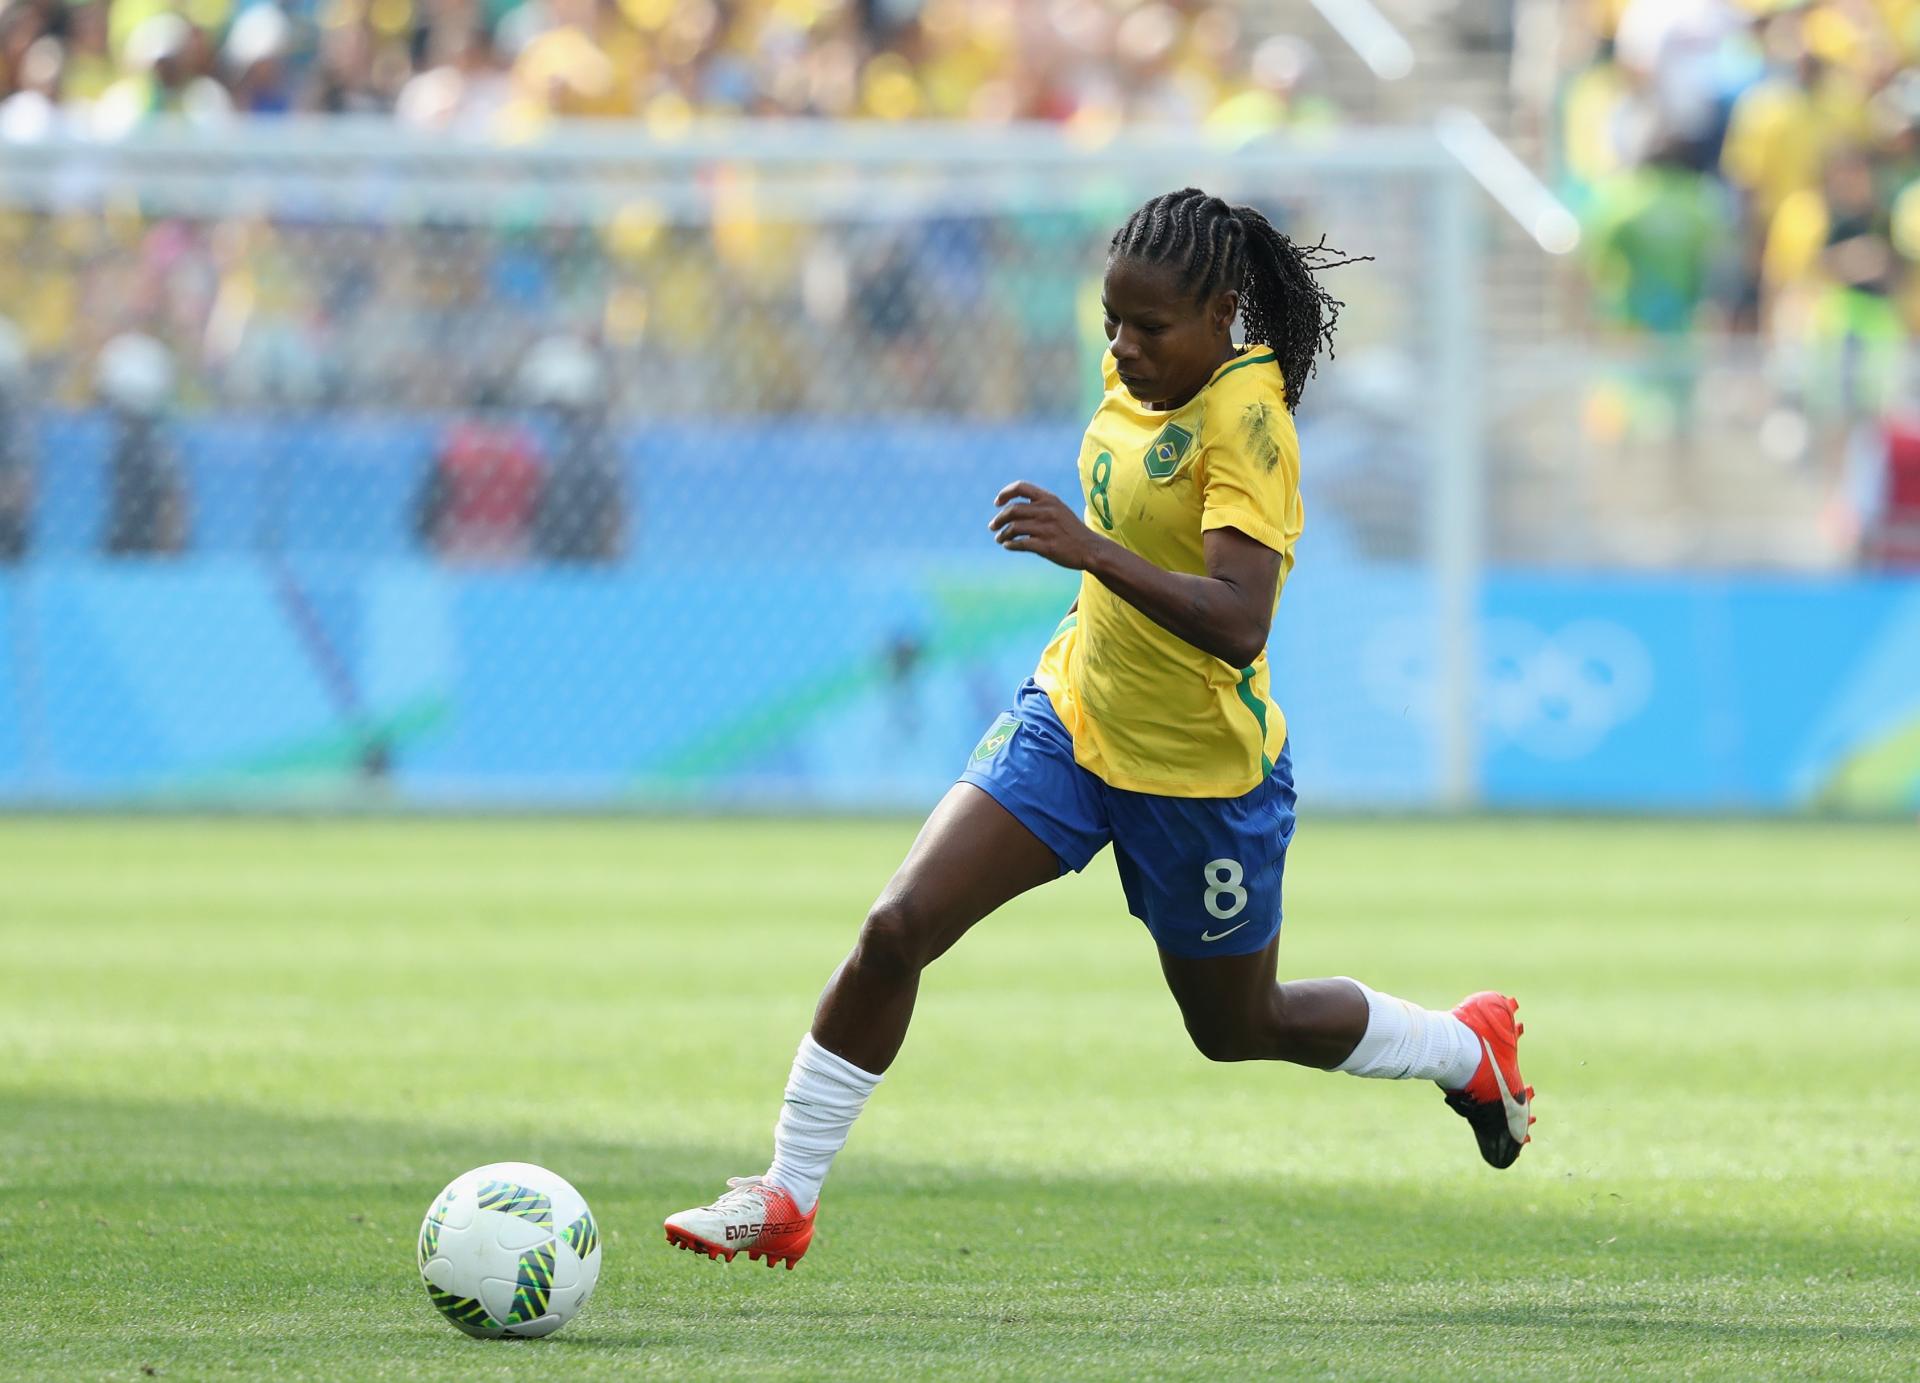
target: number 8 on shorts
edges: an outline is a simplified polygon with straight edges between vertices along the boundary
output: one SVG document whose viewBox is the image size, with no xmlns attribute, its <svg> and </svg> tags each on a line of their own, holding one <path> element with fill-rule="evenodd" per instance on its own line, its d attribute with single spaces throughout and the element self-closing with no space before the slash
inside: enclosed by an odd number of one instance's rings
<svg viewBox="0 0 1920 1383">
<path fill-rule="evenodd" d="M 1206 911 L 1217 920 L 1228 920 L 1235 916 L 1245 907 L 1248 900 L 1247 891 L 1241 886 L 1244 877 L 1241 864 L 1235 859 L 1221 858 L 1209 862 L 1203 870 L 1207 886 L 1204 899 Z"/>
</svg>

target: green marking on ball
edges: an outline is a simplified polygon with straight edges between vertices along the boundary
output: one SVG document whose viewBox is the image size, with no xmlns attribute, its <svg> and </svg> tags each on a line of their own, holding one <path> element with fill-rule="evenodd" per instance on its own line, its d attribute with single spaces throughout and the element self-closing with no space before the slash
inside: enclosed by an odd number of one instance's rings
<svg viewBox="0 0 1920 1383">
<path fill-rule="evenodd" d="M 584 1260 L 598 1244 L 597 1227 L 589 1210 L 564 1229 L 559 1237 L 571 1247 L 577 1256 Z"/>
<path fill-rule="evenodd" d="M 457 1325 L 475 1329 L 499 1329 L 502 1323 L 493 1320 L 484 1307 L 477 1299 L 461 1297 L 441 1290 L 428 1283 L 428 1294 L 435 1307 Z"/>
<path fill-rule="evenodd" d="M 435 1204 L 423 1224 L 419 1244 L 419 1262 L 423 1271 L 437 1249 L 440 1231 L 453 1198 L 452 1193 L 447 1193 Z"/>
<path fill-rule="evenodd" d="M 546 1314 L 551 1294 L 556 1253 L 553 1243 L 547 1242 L 527 1251 L 520 1256 L 514 1300 L 506 1325 L 524 1324 Z"/>
<path fill-rule="evenodd" d="M 542 1192 L 508 1181 L 487 1181 L 480 1187 L 477 1197 L 478 1208 L 514 1215 L 536 1224 L 550 1227 L 552 1223 L 552 1208 L 550 1198 Z"/>
</svg>

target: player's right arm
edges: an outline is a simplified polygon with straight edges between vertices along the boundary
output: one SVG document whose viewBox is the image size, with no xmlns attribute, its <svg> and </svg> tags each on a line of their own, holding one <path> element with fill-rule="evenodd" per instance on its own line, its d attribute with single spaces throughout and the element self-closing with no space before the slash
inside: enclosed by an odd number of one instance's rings
<svg viewBox="0 0 1920 1383">
<path fill-rule="evenodd" d="M 1092 530 L 1054 494 L 1028 482 L 1018 482 L 1003 489 L 995 502 L 1003 506 L 989 522 L 998 542 L 1014 550 L 1035 553 L 1061 566 L 1090 572 L 1117 595 L 1165 629 L 1195 647 L 1238 668 L 1249 665 L 1266 645 L 1273 611 L 1273 595 L 1280 570 L 1281 554 L 1242 532 L 1223 527 L 1208 531 L 1204 537 L 1205 576 L 1171 572 Z"/>
</svg>

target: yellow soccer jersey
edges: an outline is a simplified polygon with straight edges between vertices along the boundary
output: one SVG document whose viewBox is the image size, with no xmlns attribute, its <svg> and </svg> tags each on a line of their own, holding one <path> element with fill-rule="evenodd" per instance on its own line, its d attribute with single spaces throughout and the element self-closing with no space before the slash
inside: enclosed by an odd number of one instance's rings
<svg viewBox="0 0 1920 1383">
<path fill-rule="evenodd" d="M 1302 524 L 1297 437 L 1274 354 L 1258 346 L 1225 363 L 1194 398 L 1176 411 L 1153 411 L 1136 401 L 1119 381 L 1110 352 L 1101 361 L 1105 393 L 1081 443 L 1080 470 L 1088 525 L 1159 567 L 1204 576 L 1203 533 L 1209 529 L 1233 527 L 1281 555 L 1275 602 L 1290 570 Z M 1083 574 L 1076 613 L 1064 621 L 1042 655 L 1035 677 L 1074 739 L 1076 762 L 1115 788 L 1176 797 L 1237 797 L 1260 784 L 1287 739 L 1284 718 L 1271 698 L 1265 651 L 1247 668 L 1235 668 L 1166 631 L 1089 574 Z"/>
</svg>

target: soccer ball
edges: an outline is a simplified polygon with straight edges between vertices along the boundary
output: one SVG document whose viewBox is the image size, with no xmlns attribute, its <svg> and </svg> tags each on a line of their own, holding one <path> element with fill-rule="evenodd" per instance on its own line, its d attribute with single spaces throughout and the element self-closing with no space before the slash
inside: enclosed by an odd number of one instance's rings
<svg viewBox="0 0 1920 1383">
<path fill-rule="evenodd" d="M 418 1241 L 418 1265 L 431 1302 L 461 1331 L 480 1338 L 545 1336 L 558 1330 L 580 1310 L 594 1289 L 602 1260 L 597 1225 L 583 1198 L 564 1178 L 533 1164 L 506 1162 L 481 1166 L 452 1181 L 428 1208 Z"/>
</svg>

